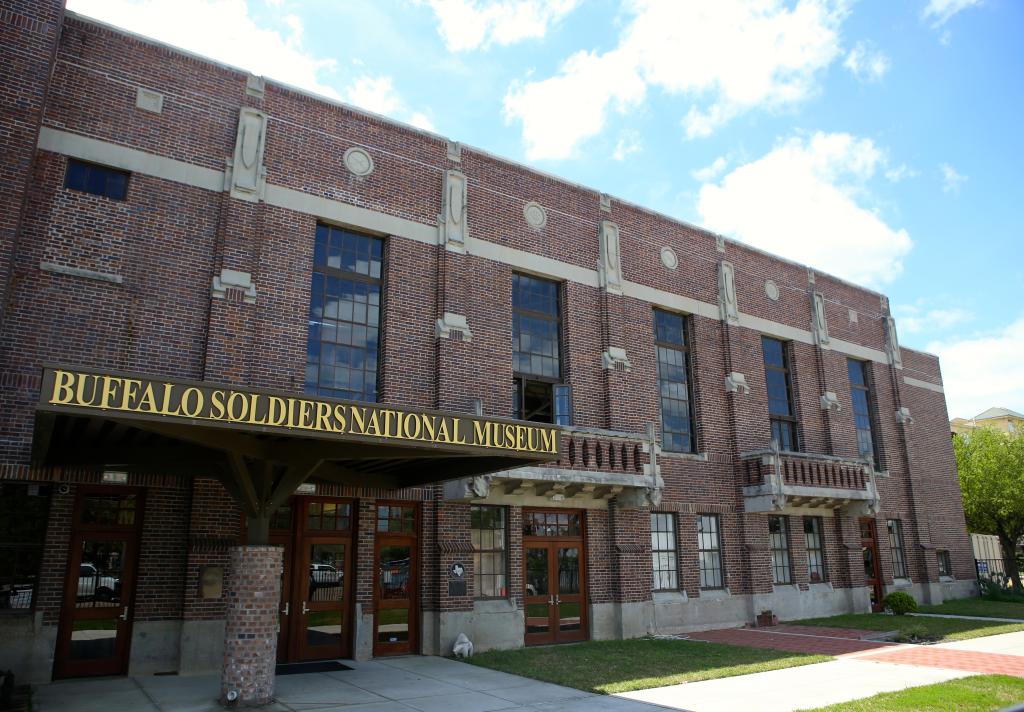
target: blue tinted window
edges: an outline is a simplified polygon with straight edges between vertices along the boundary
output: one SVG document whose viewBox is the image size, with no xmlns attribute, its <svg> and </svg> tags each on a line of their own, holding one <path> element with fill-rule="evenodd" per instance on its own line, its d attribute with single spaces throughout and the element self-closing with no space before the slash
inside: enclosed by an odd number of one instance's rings
<svg viewBox="0 0 1024 712">
<path fill-rule="evenodd" d="M 791 387 L 791 377 L 785 344 L 777 339 L 762 337 L 762 343 L 771 432 L 772 439 L 776 441 L 782 450 L 793 451 L 798 450 L 795 413 L 793 407 Z"/>
<path fill-rule="evenodd" d="M 65 188 L 71 189 L 122 201 L 126 199 L 128 179 L 128 173 L 120 170 L 76 160 L 69 159 L 65 177 Z"/>
<path fill-rule="evenodd" d="M 662 432 L 662 446 L 666 451 L 691 452 L 695 450 L 695 441 L 693 434 L 691 388 L 689 373 L 689 355 L 687 350 L 685 320 L 682 315 L 656 310 L 654 314 Z"/>
</svg>

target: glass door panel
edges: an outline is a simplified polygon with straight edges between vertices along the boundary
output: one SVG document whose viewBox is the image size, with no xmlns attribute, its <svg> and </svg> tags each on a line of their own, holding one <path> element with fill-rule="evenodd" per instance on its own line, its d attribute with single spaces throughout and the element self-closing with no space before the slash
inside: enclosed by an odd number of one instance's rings
<svg viewBox="0 0 1024 712">
<path fill-rule="evenodd" d="M 122 674 L 126 670 L 131 631 L 131 600 L 135 545 L 134 538 L 120 534 L 88 532 L 74 535 L 71 554 L 71 573 L 65 583 L 65 605 L 56 658 L 55 677 Z"/>
<path fill-rule="evenodd" d="M 349 582 L 346 576 L 350 548 L 348 540 L 340 540 L 336 538 L 306 537 L 304 544 L 305 562 L 303 587 L 305 592 L 301 605 L 302 628 L 299 646 L 302 660 L 343 657 L 348 653 L 347 642 L 350 637 L 347 627 L 348 595 Z"/>
<path fill-rule="evenodd" d="M 416 541 L 405 537 L 377 536 L 377 572 L 375 609 L 374 650 L 377 655 L 398 654 L 407 654 L 415 651 L 415 632 L 417 599 L 416 592 Z"/>
<path fill-rule="evenodd" d="M 530 546 L 526 548 L 525 564 L 526 568 L 526 590 L 525 594 L 526 630 L 527 641 L 537 643 L 549 642 L 553 640 L 551 619 L 552 613 L 553 597 L 550 587 L 550 547 L 546 544 L 542 546 Z"/>
<path fill-rule="evenodd" d="M 560 642 L 585 639 L 586 634 L 584 627 L 585 614 L 584 609 L 585 601 L 582 593 L 581 580 L 581 548 L 576 546 L 557 546 L 557 559 L 558 587 L 555 598 L 558 608 L 558 630 L 555 638 Z"/>
</svg>

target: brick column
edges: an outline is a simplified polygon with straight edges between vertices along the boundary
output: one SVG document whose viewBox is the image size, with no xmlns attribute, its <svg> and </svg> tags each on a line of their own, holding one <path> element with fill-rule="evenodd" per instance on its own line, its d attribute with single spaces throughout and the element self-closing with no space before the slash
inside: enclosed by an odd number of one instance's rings
<svg viewBox="0 0 1024 712">
<path fill-rule="evenodd" d="M 220 695 L 222 702 L 229 702 L 229 693 L 238 693 L 234 704 L 245 706 L 265 705 L 272 701 L 274 689 L 280 598 L 280 586 L 283 557 L 283 547 L 263 545 L 234 546 L 230 550 L 230 569 L 226 594 L 227 607 L 224 654 Z"/>
</svg>

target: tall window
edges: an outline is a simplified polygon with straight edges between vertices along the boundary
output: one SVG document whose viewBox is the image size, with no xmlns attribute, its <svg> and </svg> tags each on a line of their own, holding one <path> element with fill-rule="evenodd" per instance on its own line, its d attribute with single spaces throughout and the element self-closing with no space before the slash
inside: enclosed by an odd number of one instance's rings
<svg viewBox="0 0 1024 712">
<path fill-rule="evenodd" d="M 317 225 L 316 235 L 307 350 L 306 391 L 323 395 L 372 402 L 377 400 L 377 385 L 382 282 L 383 240 L 324 225 Z"/>
<path fill-rule="evenodd" d="M 785 342 L 763 336 L 762 341 L 765 368 L 772 439 L 778 442 L 780 449 L 786 451 L 798 451 L 796 427 L 797 422 L 792 402 L 791 381 L 788 355 Z"/>
<path fill-rule="evenodd" d="M 701 589 L 716 589 L 724 587 L 724 579 L 720 531 L 720 520 L 718 515 L 704 514 L 697 517 L 700 584 Z"/>
<path fill-rule="evenodd" d="M 513 390 L 514 414 L 518 419 L 567 425 L 571 423 L 571 401 L 569 387 L 560 383 L 562 376 L 560 352 L 560 326 L 559 283 L 520 274 L 513 274 L 513 365 L 514 377 Z"/>
<path fill-rule="evenodd" d="M 792 584 L 792 576 L 788 536 L 788 521 L 786 517 L 772 515 L 769 519 L 769 532 L 773 578 L 774 584 Z"/>
<path fill-rule="evenodd" d="M 507 573 L 506 544 L 507 539 L 506 508 L 501 506 L 471 505 L 471 536 L 474 552 L 475 594 L 476 598 L 497 598 L 507 596 Z"/>
<path fill-rule="evenodd" d="M 948 550 L 937 550 L 937 554 L 938 574 L 943 577 L 953 577 L 950 555 Z"/>
<path fill-rule="evenodd" d="M 678 589 L 678 569 L 676 540 L 675 515 L 671 513 L 651 512 L 651 537 L 653 580 L 653 590 L 671 590 Z"/>
<path fill-rule="evenodd" d="M 859 457 L 870 460 L 875 468 L 879 467 L 880 460 L 873 426 L 872 407 L 872 397 L 867 363 L 853 359 L 848 359 L 848 371 L 851 390 L 852 407 L 857 435 Z"/>
<path fill-rule="evenodd" d="M 808 564 L 809 582 L 814 583 L 827 581 L 827 574 L 825 564 L 822 531 L 822 519 L 818 517 L 804 517 L 803 522 Z"/>
<path fill-rule="evenodd" d="M 685 318 L 681 315 L 655 310 L 654 315 L 662 427 L 662 445 L 665 450 L 679 452 L 694 452 L 694 444 L 689 359 Z"/>
<path fill-rule="evenodd" d="M 905 554 L 901 521 L 895 519 L 891 519 L 886 523 L 888 528 L 893 571 L 894 578 L 908 578 L 908 573 Z"/>
<path fill-rule="evenodd" d="M 27 610 L 34 606 L 39 572 L 48 517 L 50 488 L 46 485 L 7 482 L 0 484 L 0 608 L 7 608 Z"/>
</svg>

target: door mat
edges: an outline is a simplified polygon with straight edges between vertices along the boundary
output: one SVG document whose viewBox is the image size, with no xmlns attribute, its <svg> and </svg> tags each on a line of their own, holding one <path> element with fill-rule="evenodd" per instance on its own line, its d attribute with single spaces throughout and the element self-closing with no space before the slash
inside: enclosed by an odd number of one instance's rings
<svg viewBox="0 0 1024 712">
<path fill-rule="evenodd" d="M 346 670 L 354 669 L 336 661 L 330 660 L 326 661 L 316 661 L 303 663 L 283 664 L 276 665 L 276 675 L 283 675 L 313 673 Z"/>
</svg>

